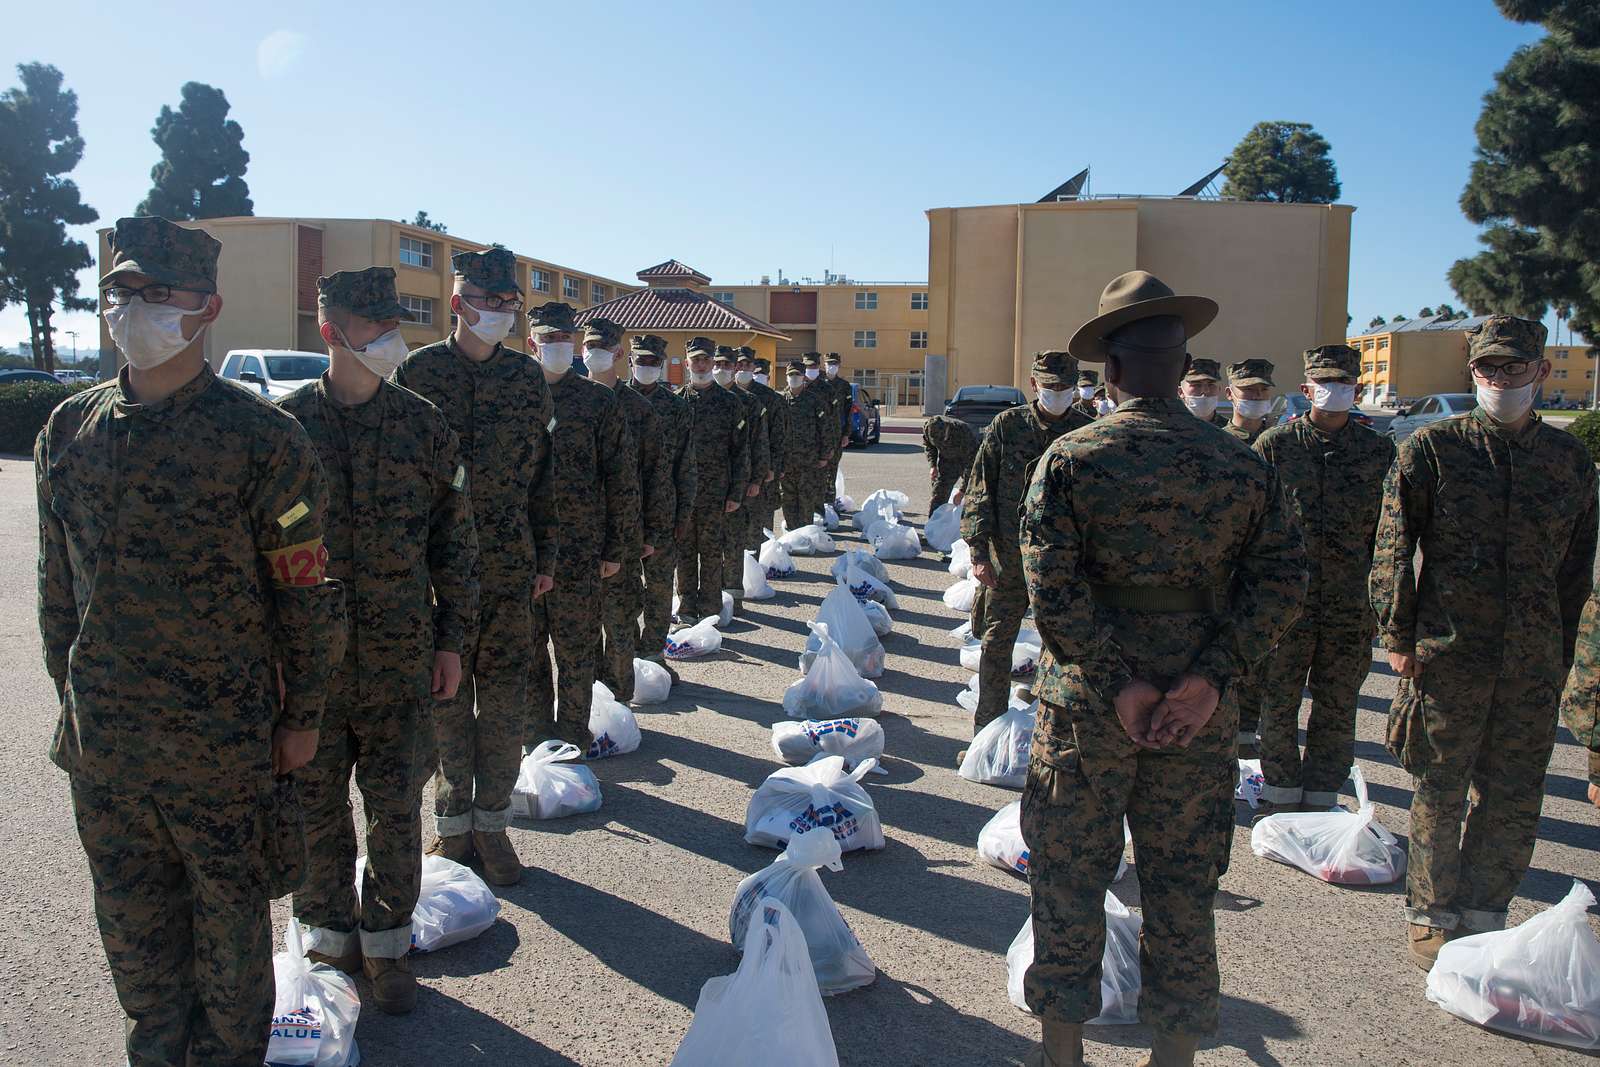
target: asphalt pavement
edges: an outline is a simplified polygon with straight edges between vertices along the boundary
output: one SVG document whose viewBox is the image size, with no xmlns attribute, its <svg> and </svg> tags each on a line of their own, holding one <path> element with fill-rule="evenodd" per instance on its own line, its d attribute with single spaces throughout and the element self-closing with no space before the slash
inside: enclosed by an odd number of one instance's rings
<svg viewBox="0 0 1600 1067">
<path fill-rule="evenodd" d="M 717 657 L 686 664 L 668 703 L 637 710 L 644 740 L 637 753 L 594 764 L 605 798 L 598 813 L 511 830 L 528 870 L 520 886 L 503 891 L 500 920 L 477 940 L 413 960 L 423 988 L 415 1013 L 398 1019 L 364 1011 L 357 1036 L 370 1067 L 667 1064 L 689 1023 L 701 984 L 738 966 L 726 919 L 736 884 L 777 855 L 743 842 L 743 819 L 752 791 L 780 765 L 769 742 L 806 630 L 831 582 L 825 557 L 799 560 L 800 573 L 767 602 L 748 602 Z M 952 580 L 939 560 L 929 555 L 888 567 L 900 600 L 882 679 L 887 775 L 867 778 L 889 842 L 881 852 L 847 854 L 842 871 L 821 878 L 881 973 L 871 986 L 825 1001 L 841 1064 L 946 1067 L 1020 1063 L 1039 1027 L 1007 1002 L 1004 952 L 1028 913 L 1026 882 L 980 862 L 974 849 L 980 827 L 1017 793 L 967 782 L 954 775 L 955 756 L 969 737 L 970 717 L 954 703 L 967 678 L 949 630 L 961 621 L 939 599 Z M 1203 1045 L 1198 1062 L 1215 1067 L 1580 1064 L 1595 1058 L 1497 1035 L 1450 1017 L 1423 997 L 1424 977 L 1406 958 L 1401 887 L 1338 888 L 1250 854 L 1248 816 L 1242 809 L 1216 918 L 1223 994 L 1221 1031 Z M 21 457 L 0 459 L 0 737 L 0 786 L 8 803 L 0 884 L 7 905 L 0 933 L 0 1064 L 120 1064 L 121 1020 L 95 927 L 88 872 L 73 827 L 66 778 L 45 756 L 58 711 L 42 666 L 34 605 L 37 524 L 31 466 Z M 1563 897 L 1574 878 L 1600 876 L 1600 819 L 1584 799 L 1583 753 L 1563 729 L 1552 764 L 1538 846 L 1510 915 L 1518 923 Z M 1411 785 L 1380 744 L 1395 679 L 1377 660 L 1360 699 L 1357 751 L 1382 823 L 1404 839 Z M 918 441 L 887 433 L 881 446 L 846 456 L 847 490 L 858 499 L 880 486 L 908 491 L 919 524 L 928 486 Z M 1090 1028 L 1089 1063 L 1134 1064 L 1149 1040 L 1138 1025 Z M 1138 907 L 1137 863 L 1114 892 Z M 278 901 L 273 916 L 280 932 L 288 909 Z M 859 538 L 841 530 L 840 547 L 859 546 Z"/>
</svg>

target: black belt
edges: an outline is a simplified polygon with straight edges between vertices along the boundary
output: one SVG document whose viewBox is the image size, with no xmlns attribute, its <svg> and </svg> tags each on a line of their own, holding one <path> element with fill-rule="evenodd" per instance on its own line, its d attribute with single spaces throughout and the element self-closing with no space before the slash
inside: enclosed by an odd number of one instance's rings
<svg viewBox="0 0 1600 1067">
<path fill-rule="evenodd" d="M 1217 590 L 1210 587 L 1173 587 L 1091 584 L 1092 596 L 1097 605 L 1108 608 L 1161 613 L 1193 612 L 1198 613 L 1214 613 L 1219 610 L 1220 598 Z"/>
</svg>

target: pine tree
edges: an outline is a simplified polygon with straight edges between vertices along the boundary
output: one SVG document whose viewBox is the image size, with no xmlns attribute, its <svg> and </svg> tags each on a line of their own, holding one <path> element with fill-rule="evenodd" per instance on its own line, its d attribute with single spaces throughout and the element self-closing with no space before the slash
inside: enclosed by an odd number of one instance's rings
<svg viewBox="0 0 1600 1067">
<path fill-rule="evenodd" d="M 153 187 L 135 211 L 140 215 L 157 215 L 176 220 L 184 220 L 253 215 L 253 205 L 244 176 L 250 157 L 242 146 L 243 132 L 238 122 L 227 118 L 230 106 L 222 90 L 197 82 L 188 82 L 181 88 L 182 101 L 177 111 L 163 105 L 151 134 L 162 153 L 162 159 L 151 169 Z"/>
<path fill-rule="evenodd" d="M 1223 195 L 1246 200 L 1303 203 L 1333 203 L 1338 199 L 1341 189 L 1328 141 L 1307 123 L 1269 121 L 1257 123 L 1238 144 L 1228 159 Z"/>
</svg>

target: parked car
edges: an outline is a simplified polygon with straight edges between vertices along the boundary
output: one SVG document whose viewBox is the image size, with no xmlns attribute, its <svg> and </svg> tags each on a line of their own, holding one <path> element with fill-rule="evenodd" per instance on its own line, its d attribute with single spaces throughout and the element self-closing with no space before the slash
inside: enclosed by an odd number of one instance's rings
<svg viewBox="0 0 1600 1067">
<path fill-rule="evenodd" d="M 945 405 L 944 414 L 957 418 L 965 422 L 980 436 L 996 415 L 1008 408 L 1027 403 L 1027 398 L 1020 389 L 1006 386 L 984 385 L 959 387 L 955 394 Z"/>
<path fill-rule="evenodd" d="M 0 385 L 8 385 L 34 381 L 62 384 L 58 378 L 51 374 L 42 371 L 27 369 L 7 369 L 0 371 Z"/>
<path fill-rule="evenodd" d="M 84 372 L 72 370 L 61 370 L 55 372 L 54 376 L 60 383 L 72 385 L 77 384 L 89 384 L 95 382 L 95 377 Z"/>
<path fill-rule="evenodd" d="M 230 351 L 224 360 L 220 377 L 257 388 L 262 395 L 276 402 L 303 385 L 319 378 L 329 366 L 329 356 L 323 353 L 289 350 L 240 349 Z"/>
<path fill-rule="evenodd" d="M 866 393 L 860 385 L 852 383 L 852 404 L 850 412 L 850 428 L 849 437 L 851 445 L 864 447 L 878 443 L 881 439 L 881 420 L 878 400 Z"/>
<path fill-rule="evenodd" d="M 1477 405 L 1476 395 L 1469 393 L 1447 393 L 1424 396 L 1408 406 L 1400 408 L 1386 431 L 1391 438 L 1397 442 L 1403 440 L 1422 427 L 1452 416 L 1469 412 Z"/>
<path fill-rule="evenodd" d="M 1310 411 L 1311 404 L 1302 393 L 1285 394 L 1286 402 L 1281 414 L 1277 420 L 1275 425 L 1284 425 L 1304 416 Z M 1369 427 L 1373 426 L 1373 418 L 1354 405 L 1350 410 L 1349 415 L 1362 425 Z"/>
</svg>

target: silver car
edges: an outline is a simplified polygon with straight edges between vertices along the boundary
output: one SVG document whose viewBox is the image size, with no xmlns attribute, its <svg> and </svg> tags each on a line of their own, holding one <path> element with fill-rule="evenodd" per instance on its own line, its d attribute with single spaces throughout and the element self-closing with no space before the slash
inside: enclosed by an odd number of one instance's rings
<svg viewBox="0 0 1600 1067">
<path fill-rule="evenodd" d="M 1419 428 L 1452 416 L 1470 412 L 1477 404 L 1476 396 L 1471 393 L 1444 393 L 1421 397 L 1409 406 L 1401 408 L 1389 425 L 1386 432 L 1396 442 L 1404 440 Z"/>
</svg>

